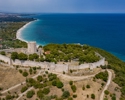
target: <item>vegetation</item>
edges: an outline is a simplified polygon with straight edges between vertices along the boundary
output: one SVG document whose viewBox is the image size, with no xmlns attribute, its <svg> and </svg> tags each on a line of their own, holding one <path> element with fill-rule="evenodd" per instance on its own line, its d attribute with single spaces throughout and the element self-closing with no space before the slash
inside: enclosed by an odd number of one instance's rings
<svg viewBox="0 0 125 100">
<path fill-rule="evenodd" d="M 110 91 L 106 90 L 103 92 L 107 95 L 110 93 L 108 92 Z"/>
<path fill-rule="evenodd" d="M 28 91 L 26 95 L 27 98 L 32 98 L 35 93 L 32 89 L 31 91 Z"/>
<path fill-rule="evenodd" d="M 87 83 L 86 88 L 90 88 L 90 84 L 89 86 Z"/>
<path fill-rule="evenodd" d="M 76 88 L 77 89 L 75 85 L 72 85 L 71 88 L 73 92 L 76 92 Z"/>
<path fill-rule="evenodd" d="M 108 72 L 106 70 L 105 72 L 101 72 L 94 76 L 98 79 L 102 79 L 103 81 L 107 82 L 108 78 Z"/>
<path fill-rule="evenodd" d="M 28 88 L 29 87 L 26 86 L 22 87 L 21 92 L 21 93 L 25 92 Z"/>
<path fill-rule="evenodd" d="M 69 97 L 70 95 L 69 91 L 64 91 L 62 95 L 63 98 L 65 99 Z"/>
<path fill-rule="evenodd" d="M 28 76 L 28 72 L 24 71 L 23 74 L 24 77 L 27 77 Z"/>
<path fill-rule="evenodd" d="M 95 94 L 91 94 L 91 98 L 94 99 L 95 99 Z"/>
<path fill-rule="evenodd" d="M 55 63 L 59 61 L 68 62 L 70 62 L 72 60 L 78 60 L 80 64 L 82 63 L 95 62 L 99 60 L 101 58 L 97 56 L 93 50 L 89 49 L 90 48 L 86 45 L 82 46 L 77 44 L 49 44 L 43 47 L 43 48 L 45 52 L 45 58 L 44 60 L 42 56 L 41 60 L 42 58 L 42 61 L 52 62 L 56 62 Z"/>
<path fill-rule="evenodd" d="M 105 57 L 108 62 L 108 66 L 104 66 L 107 68 L 112 69 L 114 70 L 116 75 L 115 76 L 114 80 L 113 81 L 118 84 L 121 88 L 122 95 L 125 100 L 125 83 L 124 85 L 125 81 L 125 62 L 122 61 L 116 57 L 109 53 L 101 49 L 93 47 L 90 48 L 94 50 L 103 56 L 104 57 Z"/>
</svg>

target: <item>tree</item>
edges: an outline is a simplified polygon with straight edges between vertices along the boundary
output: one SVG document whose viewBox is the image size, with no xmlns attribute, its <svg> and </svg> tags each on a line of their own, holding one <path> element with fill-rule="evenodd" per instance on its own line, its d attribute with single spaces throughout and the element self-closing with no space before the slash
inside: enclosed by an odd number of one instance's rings
<svg viewBox="0 0 125 100">
<path fill-rule="evenodd" d="M 2 55 L 6 55 L 5 51 L 1 51 L 0 54 Z"/>
<path fill-rule="evenodd" d="M 28 99 L 29 98 L 32 98 L 35 93 L 32 89 L 31 91 L 28 91 L 26 95 Z"/>
<path fill-rule="evenodd" d="M 63 83 L 60 81 L 59 80 L 56 84 L 56 85 L 58 88 L 62 88 L 63 87 Z"/>
<path fill-rule="evenodd" d="M 108 92 L 110 91 L 106 90 L 103 92 L 107 95 L 110 93 Z"/>
<path fill-rule="evenodd" d="M 45 94 L 48 94 L 50 91 L 50 89 L 48 88 L 44 88 L 42 92 Z"/>
<path fill-rule="evenodd" d="M 23 60 L 27 60 L 28 56 L 26 54 L 22 53 L 18 54 L 18 59 Z"/>
<path fill-rule="evenodd" d="M 43 77 L 42 76 L 38 76 L 37 79 L 40 83 L 43 79 Z"/>
<path fill-rule="evenodd" d="M 22 87 L 21 92 L 22 93 L 26 91 L 28 89 L 27 86 L 23 86 L 25 87 Z"/>
<path fill-rule="evenodd" d="M 28 75 L 28 74 L 25 70 L 23 73 L 24 78 L 25 77 L 29 76 Z"/>
<path fill-rule="evenodd" d="M 54 80 L 53 82 L 52 80 L 52 85 L 55 86 L 56 86 L 57 82 Z"/>
<path fill-rule="evenodd" d="M 73 85 L 73 81 L 70 81 L 69 84 L 72 85 Z"/>
<path fill-rule="evenodd" d="M 64 99 L 69 97 L 70 95 L 69 91 L 64 91 L 62 95 L 62 96 Z"/>
<path fill-rule="evenodd" d="M 86 85 L 86 88 L 90 88 L 90 85 Z"/>
<path fill-rule="evenodd" d="M 91 98 L 94 99 L 95 99 L 95 94 L 91 94 Z"/>
<path fill-rule="evenodd" d="M 32 74 L 33 71 L 31 67 L 29 70 L 30 75 L 31 74 Z"/>
<path fill-rule="evenodd" d="M 71 88 L 73 92 L 76 92 L 76 86 L 74 85 L 72 85 Z"/>
<path fill-rule="evenodd" d="M 16 52 L 12 52 L 11 55 L 11 59 L 16 60 L 14 59 L 18 59 L 18 53 Z"/>
<path fill-rule="evenodd" d="M 42 90 L 39 90 L 37 93 L 37 98 L 38 96 L 41 100 L 44 96 L 42 92 Z"/>
</svg>

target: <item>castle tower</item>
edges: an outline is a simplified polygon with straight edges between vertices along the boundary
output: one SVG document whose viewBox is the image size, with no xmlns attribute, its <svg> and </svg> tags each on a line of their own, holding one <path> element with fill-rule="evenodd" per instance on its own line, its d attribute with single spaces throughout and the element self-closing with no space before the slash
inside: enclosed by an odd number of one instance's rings
<svg viewBox="0 0 125 100">
<path fill-rule="evenodd" d="M 36 42 L 32 41 L 33 42 L 28 42 L 28 53 L 31 54 L 36 53 L 37 49 L 36 46 Z"/>
</svg>

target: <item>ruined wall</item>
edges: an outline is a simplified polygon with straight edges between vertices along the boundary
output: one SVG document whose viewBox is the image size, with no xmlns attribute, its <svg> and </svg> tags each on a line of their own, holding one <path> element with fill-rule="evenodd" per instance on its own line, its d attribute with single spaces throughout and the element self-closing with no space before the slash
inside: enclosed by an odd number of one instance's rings
<svg viewBox="0 0 125 100">
<path fill-rule="evenodd" d="M 0 55 L 0 60 L 3 61 L 8 64 L 11 65 L 11 58 L 7 57 L 3 55 Z"/>
<path fill-rule="evenodd" d="M 73 70 L 84 69 L 88 68 L 93 69 L 98 67 L 102 65 L 105 65 L 105 58 L 103 58 L 97 62 L 91 63 L 82 64 L 78 66 L 69 66 L 69 70 Z"/>
</svg>

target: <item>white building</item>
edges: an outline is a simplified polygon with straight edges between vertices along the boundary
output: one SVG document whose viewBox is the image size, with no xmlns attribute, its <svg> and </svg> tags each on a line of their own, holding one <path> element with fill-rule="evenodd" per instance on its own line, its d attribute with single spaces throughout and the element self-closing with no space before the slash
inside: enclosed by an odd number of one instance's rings
<svg viewBox="0 0 125 100">
<path fill-rule="evenodd" d="M 32 41 L 34 42 L 28 42 L 28 53 L 31 54 L 38 52 L 37 51 L 36 42 Z"/>
</svg>

